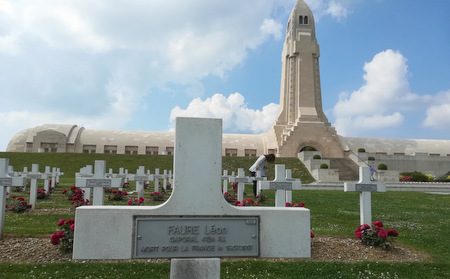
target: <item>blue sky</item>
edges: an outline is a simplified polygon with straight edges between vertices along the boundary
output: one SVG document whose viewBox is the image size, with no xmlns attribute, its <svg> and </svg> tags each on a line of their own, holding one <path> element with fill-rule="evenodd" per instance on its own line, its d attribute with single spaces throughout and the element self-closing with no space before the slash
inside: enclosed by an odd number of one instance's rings
<svg viewBox="0 0 450 279">
<path fill-rule="evenodd" d="M 20 130 L 45 124 L 73 124 L 93 129 L 109 129 L 163 131 L 172 129 L 174 116 L 188 116 L 219 117 L 224 119 L 224 133 L 259 133 L 267 131 L 277 116 L 281 73 L 281 53 L 286 23 L 296 0 L 232 0 L 226 1 L 192 0 L 149 1 L 133 0 L 79 0 L 55 1 L 0 0 L 0 131 L 0 151 L 4 151 L 11 137 Z M 321 50 L 320 64 L 323 108 L 328 119 L 341 135 L 356 137 L 436 139 L 450 139 L 450 5 L 448 0 L 417 1 L 401 0 L 306 0 L 314 12 L 316 24 L 316 34 Z"/>
</svg>

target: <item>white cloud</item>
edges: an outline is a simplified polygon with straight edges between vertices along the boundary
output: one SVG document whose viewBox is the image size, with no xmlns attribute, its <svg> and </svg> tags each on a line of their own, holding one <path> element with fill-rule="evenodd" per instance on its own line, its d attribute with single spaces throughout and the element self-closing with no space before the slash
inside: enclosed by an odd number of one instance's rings
<svg viewBox="0 0 450 279">
<path fill-rule="evenodd" d="M 345 19 L 351 11 L 350 12 L 350 7 L 356 3 L 361 1 L 359 0 L 306 0 L 305 2 L 309 5 L 314 15 L 316 21 L 320 21 L 322 17 L 330 16 L 335 19 L 340 20 Z"/>
<path fill-rule="evenodd" d="M 334 108 L 335 123 L 338 133 L 345 135 L 360 135 L 367 131 L 399 126 L 403 123 L 404 119 L 403 111 L 415 109 L 420 111 L 424 109 L 426 105 L 431 103 L 434 97 L 429 95 L 418 95 L 410 92 L 407 76 L 408 72 L 407 68 L 406 59 L 401 53 L 391 50 L 386 50 L 375 55 L 372 61 L 365 64 L 364 68 L 365 74 L 364 76 L 365 84 L 355 91 L 350 94 L 346 93 L 341 94 L 340 99 Z"/>
<path fill-rule="evenodd" d="M 223 119 L 223 128 L 224 132 L 233 133 L 260 133 L 268 131 L 273 124 L 279 111 L 279 105 L 272 103 L 263 107 L 262 110 L 253 110 L 248 108 L 245 102 L 245 98 L 240 93 L 235 93 L 228 96 L 228 98 L 221 94 L 216 94 L 202 101 L 200 98 L 196 98 L 190 102 L 186 109 L 183 109 L 178 106 L 172 109 L 170 119 L 173 124 L 176 117 L 196 117 L 219 118 Z"/>
<path fill-rule="evenodd" d="M 444 130 L 450 130 L 450 89 L 449 91 L 438 93 L 434 101 L 434 105 L 429 107 L 426 112 L 426 118 L 423 123 L 424 126 Z"/>
</svg>

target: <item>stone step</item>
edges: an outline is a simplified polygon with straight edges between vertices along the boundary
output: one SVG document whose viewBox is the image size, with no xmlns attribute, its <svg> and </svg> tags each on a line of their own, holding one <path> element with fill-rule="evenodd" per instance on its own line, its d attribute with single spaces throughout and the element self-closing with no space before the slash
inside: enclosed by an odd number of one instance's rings
<svg viewBox="0 0 450 279">
<path fill-rule="evenodd" d="M 348 158 L 326 158 L 330 160 L 330 169 L 339 169 L 339 180 L 342 181 L 358 181 L 359 179 L 359 167 L 355 162 Z"/>
</svg>

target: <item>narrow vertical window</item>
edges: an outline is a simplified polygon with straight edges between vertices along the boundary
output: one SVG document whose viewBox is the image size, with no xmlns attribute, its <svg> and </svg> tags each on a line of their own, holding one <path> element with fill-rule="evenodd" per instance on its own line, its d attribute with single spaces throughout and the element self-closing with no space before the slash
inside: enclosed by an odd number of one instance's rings
<svg viewBox="0 0 450 279">
<path fill-rule="evenodd" d="M 299 24 L 302 25 L 303 23 L 303 16 L 299 16 Z"/>
<path fill-rule="evenodd" d="M 305 16 L 304 19 L 304 24 L 308 24 L 308 16 Z"/>
</svg>

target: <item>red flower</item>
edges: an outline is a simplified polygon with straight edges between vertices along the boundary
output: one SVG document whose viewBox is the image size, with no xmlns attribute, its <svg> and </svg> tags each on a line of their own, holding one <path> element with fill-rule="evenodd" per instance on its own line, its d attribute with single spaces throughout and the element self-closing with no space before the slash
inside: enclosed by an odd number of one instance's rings
<svg viewBox="0 0 450 279">
<path fill-rule="evenodd" d="M 291 203 L 287 202 L 286 201 L 285 207 L 290 207 L 293 205 Z"/>
<path fill-rule="evenodd" d="M 381 229 L 378 231 L 378 236 L 381 238 L 386 239 L 388 235 L 388 232 Z"/>
<path fill-rule="evenodd" d="M 26 200 L 22 197 L 18 197 L 17 200 L 23 201 Z"/>
<path fill-rule="evenodd" d="M 73 184 L 70 188 L 71 190 L 75 190 L 76 188 Z"/>
<path fill-rule="evenodd" d="M 130 205 L 132 205 L 132 200 L 128 200 L 127 204 Z"/>
<path fill-rule="evenodd" d="M 74 231 L 74 228 L 75 224 L 73 223 L 70 227 L 71 230 Z"/>
<path fill-rule="evenodd" d="M 53 234 L 52 235 L 50 240 L 53 245 L 57 245 L 59 243 L 60 239 L 59 235 L 58 237 L 58 232 L 56 232 Z"/>
<path fill-rule="evenodd" d="M 364 234 L 360 231 L 357 231 L 356 234 L 356 238 L 361 239 L 363 235 Z"/>
<path fill-rule="evenodd" d="M 127 195 L 127 192 L 125 191 L 122 192 L 123 195 Z"/>
<path fill-rule="evenodd" d="M 144 201 L 144 197 L 140 197 L 139 199 L 139 203 L 143 203 Z"/>
<path fill-rule="evenodd" d="M 397 237 L 399 235 L 397 231 L 394 229 L 389 229 L 388 231 L 387 229 L 388 236 L 393 237 Z"/>
<path fill-rule="evenodd" d="M 375 221 L 374 224 L 374 226 L 379 228 L 383 228 L 383 223 L 380 221 Z"/>
<path fill-rule="evenodd" d="M 240 203 L 240 201 L 236 200 L 234 204 L 236 206 L 238 206 Z"/>
<path fill-rule="evenodd" d="M 69 219 L 64 223 L 67 224 L 74 224 L 75 220 L 73 219 Z"/>
<path fill-rule="evenodd" d="M 57 224 L 58 226 L 62 226 L 64 224 L 65 220 L 63 217 L 62 220 L 61 218 Z"/>
<path fill-rule="evenodd" d="M 305 206 L 304 202 L 300 202 L 299 206 L 300 204 L 300 207 L 305 207 Z"/>
<path fill-rule="evenodd" d="M 312 238 L 316 237 L 315 236 L 313 232 L 312 231 L 310 232 L 311 238 Z"/>
<path fill-rule="evenodd" d="M 62 192 L 62 194 L 66 194 L 67 192 L 67 190 L 65 188 Z"/>
<path fill-rule="evenodd" d="M 112 193 L 115 194 L 118 192 L 114 190 L 113 189 Z"/>
</svg>

